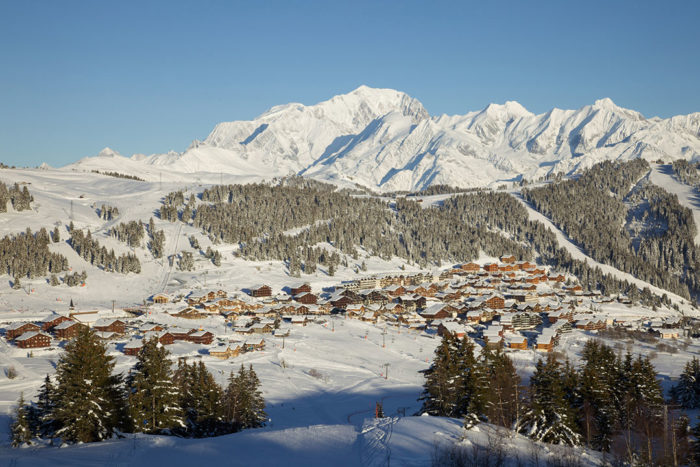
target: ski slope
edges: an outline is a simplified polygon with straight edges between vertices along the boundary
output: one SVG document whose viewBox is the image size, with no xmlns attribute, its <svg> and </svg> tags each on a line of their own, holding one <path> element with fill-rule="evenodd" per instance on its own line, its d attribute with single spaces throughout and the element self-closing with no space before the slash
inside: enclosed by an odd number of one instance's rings
<svg viewBox="0 0 700 467">
<path fill-rule="evenodd" d="M 654 184 L 677 196 L 680 203 L 691 210 L 693 214 L 693 219 L 698 230 L 695 237 L 695 244 L 700 246 L 700 194 L 697 189 L 681 182 L 674 175 L 670 165 L 651 164 L 651 170 L 649 180 Z"/>
<path fill-rule="evenodd" d="M 687 304 L 687 301 L 681 297 L 670 292 L 652 285 L 614 267 L 597 261 L 585 254 L 583 250 L 572 242 L 569 237 L 554 224 L 548 217 L 536 210 L 526 201 L 523 198 L 519 191 L 514 191 L 510 193 L 527 209 L 529 219 L 543 224 L 554 233 L 560 246 L 567 250 L 574 259 L 587 262 L 592 267 L 599 267 L 603 273 L 609 274 L 620 280 L 625 280 L 641 289 L 647 287 L 654 293 L 660 295 L 665 294 L 675 302 Z M 683 308 L 692 313 L 690 306 Z"/>
</svg>

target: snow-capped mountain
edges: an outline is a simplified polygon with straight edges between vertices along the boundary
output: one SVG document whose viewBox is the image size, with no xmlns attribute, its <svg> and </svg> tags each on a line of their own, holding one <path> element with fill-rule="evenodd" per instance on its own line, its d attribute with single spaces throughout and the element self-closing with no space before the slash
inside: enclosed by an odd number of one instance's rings
<svg viewBox="0 0 700 467">
<path fill-rule="evenodd" d="M 430 116 L 419 101 L 399 91 L 363 87 L 312 106 L 290 104 L 274 107 L 254 120 L 219 123 L 204 141 L 195 141 L 185 152 L 124 157 L 107 148 L 96 157 L 86 158 L 68 167 L 80 170 L 115 170 L 153 179 L 159 173 L 219 173 L 267 178 L 293 174 L 339 183 L 356 183 L 381 191 L 421 189 L 433 184 L 446 184 L 464 187 L 482 186 L 525 178 L 532 179 L 553 172 L 571 173 L 605 159 L 625 159 L 641 157 L 651 160 L 700 159 L 700 113 L 663 119 L 643 117 L 640 113 L 619 107 L 607 98 L 576 110 L 553 109 L 541 115 L 534 115 L 516 102 L 489 105 L 482 110 L 454 116 Z"/>
</svg>

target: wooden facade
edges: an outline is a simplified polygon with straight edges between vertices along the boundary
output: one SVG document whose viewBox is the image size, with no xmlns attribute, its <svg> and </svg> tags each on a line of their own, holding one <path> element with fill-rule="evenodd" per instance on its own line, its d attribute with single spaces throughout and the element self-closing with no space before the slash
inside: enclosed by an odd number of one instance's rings
<svg viewBox="0 0 700 467">
<path fill-rule="evenodd" d="M 272 295 L 272 291 L 270 286 L 266 285 L 260 285 L 262 286 L 257 286 L 250 289 L 250 295 L 254 297 L 268 297 Z"/>
<path fill-rule="evenodd" d="M 79 332 L 88 326 L 81 323 L 75 322 L 67 321 L 60 324 L 54 328 L 54 334 L 56 338 L 63 339 L 71 339 L 77 336 Z"/>
<path fill-rule="evenodd" d="M 93 326 L 93 330 L 97 332 L 113 332 L 117 334 L 124 334 L 126 331 L 126 323 L 118 319 L 99 319 Z"/>
<path fill-rule="evenodd" d="M 40 348 L 49 347 L 51 343 L 51 337 L 48 335 L 41 332 L 33 331 L 22 334 L 14 340 L 18 348 Z"/>
<path fill-rule="evenodd" d="M 6 338 L 9 340 L 14 339 L 18 337 L 27 332 L 37 332 L 41 330 L 40 326 L 33 323 L 18 323 L 11 326 L 6 329 Z"/>
</svg>

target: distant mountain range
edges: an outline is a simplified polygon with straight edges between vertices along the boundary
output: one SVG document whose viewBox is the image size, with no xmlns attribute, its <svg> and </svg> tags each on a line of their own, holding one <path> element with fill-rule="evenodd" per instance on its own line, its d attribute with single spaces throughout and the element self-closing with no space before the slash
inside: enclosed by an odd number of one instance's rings
<svg viewBox="0 0 700 467">
<path fill-rule="evenodd" d="M 219 123 L 204 141 L 196 141 L 183 153 L 123 156 L 107 148 L 95 157 L 84 158 L 66 168 L 77 170 L 119 171 L 154 180 L 165 172 L 181 179 L 184 174 L 231 174 L 245 177 L 266 178 L 294 174 L 340 184 L 359 184 L 379 191 L 418 190 L 434 184 L 446 184 L 463 187 L 494 185 L 523 178 L 532 179 L 554 172 L 573 173 L 606 159 L 628 159 L 640 157 L 650 160 L 700 159 L 700 112 L 666 119 L 643 117 L 640 113 L 619 107 L 606 98 L 576 110 L 553 109 L 540 115 L 532 114 L 517 102 L 509 101 L 502 105 L 492 104 L 481 110 L 453 116 L 430 116 L 419 101 L 399 91 L 363 87 L 312 106 L 293 103 L 274 107 L 254 120 Z"/>
</svg>

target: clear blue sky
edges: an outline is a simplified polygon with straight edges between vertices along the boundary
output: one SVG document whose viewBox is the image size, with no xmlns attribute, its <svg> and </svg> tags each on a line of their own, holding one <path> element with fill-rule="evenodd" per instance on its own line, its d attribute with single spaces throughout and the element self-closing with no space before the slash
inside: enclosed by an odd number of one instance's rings
<svg viewBox="0 0 700 467">
<path fill-rule="evenodd" d="M 0 0 L 0 162 L 32 166 L 44 161 L 59 167 L 110 146 L 125 155 L 184 150 L 194 138 L 204 139 L 217 122 L 253 118 L 272 106 L 289 102 L 315 103 L 363 84 L 402 90 L 419 99 L 431 114 L 453 114 L 481 108 L 489 103 L 516 100 L 535 113 L 554 107 L 577 108 L 604 96 L 649 116 L 666 116 L 700 111 L 700 2 L 696 1 L 550 1 L 477 2 L 391 1 L 352 2 L 250 1 L 62 1 Z"/>
</svg>

